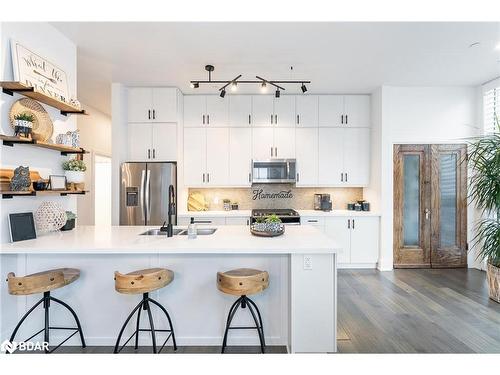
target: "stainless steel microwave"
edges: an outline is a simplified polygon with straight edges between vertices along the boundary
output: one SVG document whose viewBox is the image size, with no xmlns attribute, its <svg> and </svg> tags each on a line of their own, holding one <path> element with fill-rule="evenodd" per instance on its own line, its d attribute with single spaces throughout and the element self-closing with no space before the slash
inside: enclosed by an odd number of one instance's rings
<svg viewBox="0 0 500 375">
<path fill-rule="evenodd" d="M 296 183 L 296 159 L 270 159 L 268 160 L 252 160 L 252 183 L 256 184 L 259 183 Z"/>
</svg>

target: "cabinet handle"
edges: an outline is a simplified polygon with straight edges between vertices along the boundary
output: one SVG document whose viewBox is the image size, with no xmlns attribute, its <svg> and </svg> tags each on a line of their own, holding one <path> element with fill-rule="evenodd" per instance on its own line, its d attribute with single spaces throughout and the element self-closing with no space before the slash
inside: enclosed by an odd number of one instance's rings
<svg viewBox="0 0 500 375">
<path fill-rule="evenodd" d="M 352 229 L 355 229 L 355 219 L 352 219 Z"/>
<path fill-rule="evenodd" d="M 350 219 L 348 219 L 348 229 L 350 229 Z"/>
<path fill-rule="evenodd" d="M 248 118 L 248 123 L 250 126 L 251 122 L 251 116 L 249 113 Z"/>
<path fill-rule="evenodd" d="M 273 157 L 273 147 L 271 147 L 271 157 Z"/>
<path fill-rule="evenodd" d="M 297 124 L 300 124 L 300 117 L 297 113 L 297 117 L 296 115 L 297 119 Z"/>
<path fill-rule="evenodd" d="M 271 114 L 271 124 L 273 124 L 273 114 Z"/>
<path fill-rule="evenodd" d="M 205 173 L 203 173 L 203 183 L 205 183 Z"/>
<path fill-rule="evenodd" d="M 297 171 L 296 178 L 296 182 L 299 182 L 299 174 Z"/>
<path fill-rule="evenodd" d="M 348 175 L 349 174 L 345 173 L 345 182 L 348 182 Z"/>
<path fill-rule="evenodd" d="M 148 110 L 148 119 L 151 119 L 151 110 Z"/>
<path fill-rule="evenodd" d="M 155 149 L 153 149 L 153 159 L 155 159 Z"/>
<path fill-rule="evenodd" d="M 348 115 L 345 115 L 345 123 L 348 124 Z"/>
<path fill-rule="evenodd" d="M 207 182 L 208 184 L 210 180 L 209 177 L 209 173 L 207 173 Z"/>
<path fill-rule="evenodd" d="M 210 224 L 213 222 L 210 220 L 194 220 L 194 223 L 203 224 Z"/>
<path fill-rule="evenodd" d="M 319 221 L 317 220 L 308 220 L 308 222 L 312 223 L 316 223 Z"/>
<path fill-rule="evenodd" d="M 205 124 L 205 115 L 203 115 L 202 118 L 202 123 Z"/>
<path fill-rule="evenodd" d="M 151 157 L 151 151 L 152 150 L 148 149 L 148 159 L 152 158 Z"/>
<path fill-rule="evenodd" d="M 207 124 L 210 124 L 210 119 L 208 114 L 207 117 Z"/>
<path fill-rule="evenodd" d="M 154 108 L 152 112 L 153 116 L 153 119 L 155 119 L 155 112 Z"/>
<path fill-rule="evenodd" d="M 245 225 L 249 225 L 250 223 L 249 219 L 248 218 L 246 222 L 247 224 Z"/>
<path fill-rule="evenodd" d="M 275 147 L 275 157 L 277 157 L 277 147 Z"/>
<path fill-rule="evenodd" d="M 341 182 L 345 181 L 343 179 L 343 173 L 341 173 Z"/>
<path fill-rule="evenodd" d="M 278 124 L 278 118 L 276 113 L 275 116 L 275 124 Z"/>
<path fill-rule="evenodd" d="M 345 123 L 344 122 L 344 115 L 341 115 L 341 124 Z"/>
<path fill-rule="evenodd" d="M 249 173 L 248 176 L 248 182 L 251 183 L 251 173 Z"/>
</svg>

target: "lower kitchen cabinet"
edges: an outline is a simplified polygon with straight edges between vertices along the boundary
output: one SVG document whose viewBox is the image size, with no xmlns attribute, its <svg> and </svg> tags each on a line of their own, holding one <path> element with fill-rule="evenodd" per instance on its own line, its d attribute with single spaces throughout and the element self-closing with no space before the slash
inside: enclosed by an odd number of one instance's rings
<svg viewBox="0 0 500 375">
<path fill-rule="evenodd" d="M 211 225 L 215 226 L 219 225 L 249 225 L 249 217 L 211 217 L 207 216 L 199 217 L 194 216 L 196 225 Z M 189 225 L 191 216 L 183 216 L 178 217 L 178 225 L 185 226 Z"/>
<path fill-rule="evenodd" d="M 177 161 L 177 123 L 128 123 L 128 161 Z"/>
</svg>

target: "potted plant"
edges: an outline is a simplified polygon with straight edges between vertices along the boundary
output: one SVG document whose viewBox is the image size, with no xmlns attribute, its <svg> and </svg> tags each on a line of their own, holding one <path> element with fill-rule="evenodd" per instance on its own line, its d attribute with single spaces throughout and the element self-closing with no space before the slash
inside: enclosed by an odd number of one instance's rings
<svg viewBox="0 0 500 375">
<path fill-rule="evenodd" d="M 487 260 L 487 275 L 489 287 L 489 297 L 500 304 L 500 126 L 498 118 L 496 118 L 498 132 L 475 138 L 470 144 L 468 159 L 469 166 L 472 170 L 472 176 L 470 182 L 470 197 L 482 213 L 483 219 L 478 222 L 472 248 L 478 249 L 478 259 Z"/>
<path fill-rule="evenodd" d="M 71 211 L 66 211 L 66 213 L 67 219 L 65 224 L 61 229 L 61 231 L 66 231 L 71 230 L 75 228 L 75 223 L 77 216 Z"/>
<path fill-rule="evenodd" d="M 32 133 L 34 118 L 33 114 L 25 113 L 21 113 L 14 116 L 14 120 L 15 136 L 25 137 L 26 138 L 30 138 Z"/>
<path fill-rule="evenodd" d="M 84 173 L 86 170 L 86 166 L 83 160 L 71 159 L 63 162 L 62 166 L 66 176 L 67 182 L 74 183 L 84 183 Z"/>
</svg>

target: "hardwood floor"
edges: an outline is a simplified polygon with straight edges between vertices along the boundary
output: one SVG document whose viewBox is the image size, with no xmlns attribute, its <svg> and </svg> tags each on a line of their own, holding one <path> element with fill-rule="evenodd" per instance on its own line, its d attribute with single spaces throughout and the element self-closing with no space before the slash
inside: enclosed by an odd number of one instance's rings
<svg viewBox="0 0 500 375">
<path fill-rule="evenodd" d="M 376 270 L 339 270 L 338 281 L 338 351 L 342 353 L 500 353 L 500 305 L 489 300 L 485 273 L 477 270 L 459 269 L 401 269 L 388 272 L 380 272 Z"/>
</svg>

